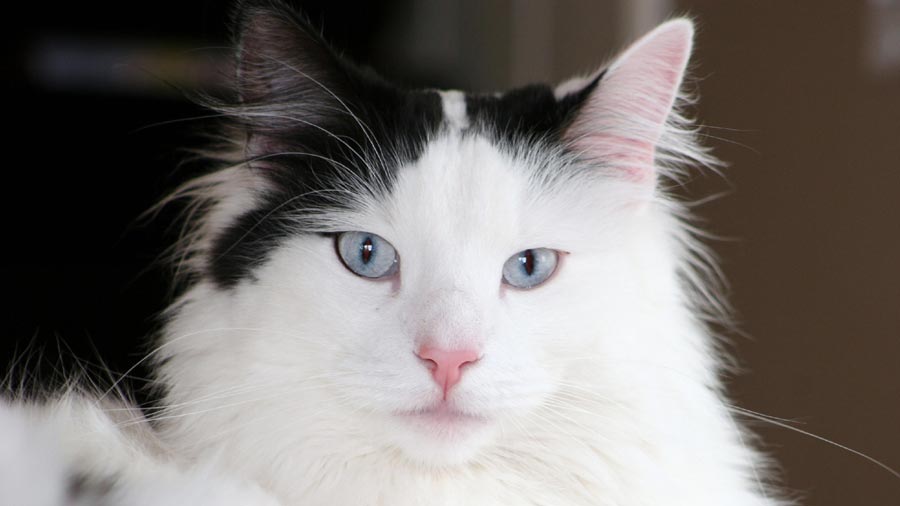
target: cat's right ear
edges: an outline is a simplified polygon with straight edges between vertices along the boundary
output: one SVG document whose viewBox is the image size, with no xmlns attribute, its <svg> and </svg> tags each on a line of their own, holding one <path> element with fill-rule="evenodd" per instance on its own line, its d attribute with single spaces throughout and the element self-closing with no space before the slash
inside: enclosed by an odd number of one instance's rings
<svg viewBox="0 0 900 506">
<path fill-rule="evenodd" d="M 685 156 L 680 151 L 689 150 L 690 145 L 660 146 L 666 135 L 691 52 L 694 29 L 689 19 L 676 19 L 662 24 L 629 47 L 607 67 L 587 79 L 578 79 L 564 83 L 555 90 L 560 99 L 587 93 L 583 103 L 563 135 L 564 141 L 581 156 L 596 163 L 614 175 L 636 183 L 651 190 L 657 177 L 656 159 L 661 147 L 665 151 L 675 148 L 676 156 Z"/>
<path fill-rule="evenodd" d="M 307 125 L 319 125 L 339 107 L 345 73 L 340 60 L 318 31 L 298 12 L 276 0 L 250 0 L 239 3 L 233 17 L 234 36 L 237 48 L 235 90 L 243 118 L 257 131 L 292 129 L 298 127 L 298 121 Z"/>
</svg>

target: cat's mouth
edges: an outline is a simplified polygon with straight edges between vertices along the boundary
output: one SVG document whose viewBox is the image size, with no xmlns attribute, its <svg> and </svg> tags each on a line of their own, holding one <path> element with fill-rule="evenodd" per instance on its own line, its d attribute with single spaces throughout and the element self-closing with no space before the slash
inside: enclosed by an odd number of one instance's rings
<svg viewBox="0 0 900 506">
<path fill-rule="evenodd" d="M 445 402 L 442 402 L 429 408 L 397 412 L 397 416 L 417 424 L 421 424 L 438 428 L 448 428 L 486 424 L 490 420 L 485 416 L 464 412 Z"/>
<path fill-rule="evenodd" d="M 468 461 L 487 443 L 495 426 L 491 417 L 480 413 L 462 410 L 451 402 L 439 402 L 429 407 L 411 410 L 394 411 L 393 417 L 397 424 L 391 432 L 391 439 L 394 444 L 398 445 L 411 460 L 423 464 L 442 467 L 459 464 Z"/>
</svg>

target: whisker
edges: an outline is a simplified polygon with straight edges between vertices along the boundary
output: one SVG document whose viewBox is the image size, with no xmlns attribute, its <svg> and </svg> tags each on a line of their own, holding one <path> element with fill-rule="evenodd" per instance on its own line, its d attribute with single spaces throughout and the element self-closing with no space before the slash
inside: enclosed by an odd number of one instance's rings
<svg viewBox="0 0 900 506">
<path fill-rule="evenodd" d="M 761 416 L 749 411 L 740 411 L 743 415 L 783 428 L 796 432 L 809 437 L 826 443 L 851 453 L 877 466 L 896 478 L 900 480 L 900 472 L 869 455 L 837 442 L 814 433 L 793 426 L 775 419 L 769 417 Z"/>
</svg>

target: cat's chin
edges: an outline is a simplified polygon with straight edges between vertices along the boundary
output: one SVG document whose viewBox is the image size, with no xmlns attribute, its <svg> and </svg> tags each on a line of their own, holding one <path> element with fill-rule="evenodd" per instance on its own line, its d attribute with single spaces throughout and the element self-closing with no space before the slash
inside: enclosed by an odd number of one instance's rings
<svg viewBox="0 0 900 506">
<path fill-rule="evenodd" d="M 401 411 L 394 414 L 396 431 L 393 435 L 395 442 L 410 460 L 423 465 L 442 467 L 464 464 L 474 458 L 492 437 L 495 423 L 489 417 L 460 411 L 441 403 L 441 405 L 425 410 Z"/>
</svg>

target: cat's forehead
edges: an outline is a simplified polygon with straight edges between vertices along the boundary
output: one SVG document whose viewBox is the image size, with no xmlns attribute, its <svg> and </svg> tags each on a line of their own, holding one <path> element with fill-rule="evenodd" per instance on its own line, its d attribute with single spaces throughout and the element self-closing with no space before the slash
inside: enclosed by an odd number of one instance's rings
<svg viewBox="0 0 900 506">
<path fill-rule="evenodd" d="M 467 217 L 503 216 L 508 218 L 549 186 L 547 182 L 571 170 L 560 137 L 580 99 L 574 95 L 556 96 L 551 86 L 532 85 L 502 93 L 482 94 L 453 90 L 404 92 L 402 104 L 393 107 L 374 96 L 361 117 L 345 116 L 342 130 L 358 135 L 357 143 L 373 148 L 361 165 L 355 153 L 345 154 L 339 165 L 358 166 L 349 181 L 362 198 L 349 194 L 349 210 L 387 209 L 392 222 L 413 222 L 428 218 L 443 218 L 444 225 L 466 226 Z M 341 187 L 348 183 L 346 171 L 332 171 L 333 182 L 322 178 L 323 170 L 294 174 L 305 179 L 311 172 L 322 186 Z"/>
<path fill-rule="evenodd" d="M 508 228 L 513 226 L 519 212 L 527 206 L 533 169 L 525 160 L 520 159 L 482 134 L 469 134 L 462 131 L 447 129 L 426 144 L 420 158 L 398 170 L 392 190 L 386 199 L 390 213 L 388 219 L 403 226 L 426 229 L 437 226 L 456 233 L 483 228 L 496 228 L 497 222 L 505 222 Z"/>
<path fill-rule="evenodd" d="M 523 214 L 536 212 L 543 193 L 553 189 L 547 173 L 559 175 L 571 168 L 557 139 L 569 113 L 558 101 L 550 87 L 535 85 L 502 94 L 468 94 L 458 91 L 439 91 L 442 123 L 422 143 L 415 158 L 398 165 L 392 178 L 390 191 L 384 197 L 389 221 L 424 230 L 438 226 L 459 232 L 486 229 L 495 233 L 517 230 Z"/>
<path fill-rule="evenodd" d="M 423 250 L 433 249 L 448 254 L 464 250 L 477 256 L 495 252 L 506 255 L 518 250 L 533 247 L 558 247 L 564 249 L 573 235 L 580 235 L 580 220 L 590 215 L 595 207 L 594 186 L 591 178 L 580 177 L 578 164 L 551 144 L 537 142 L 519 146 L 511 146 L 491 135 L 477 131 L 447 128 L 430 139 L 424 146 L 420 157 L 397 169 L 389 192 L 371 199 L 351 211 L 350 226 L 381 234 L 390 240 Z"/>
</svg>

